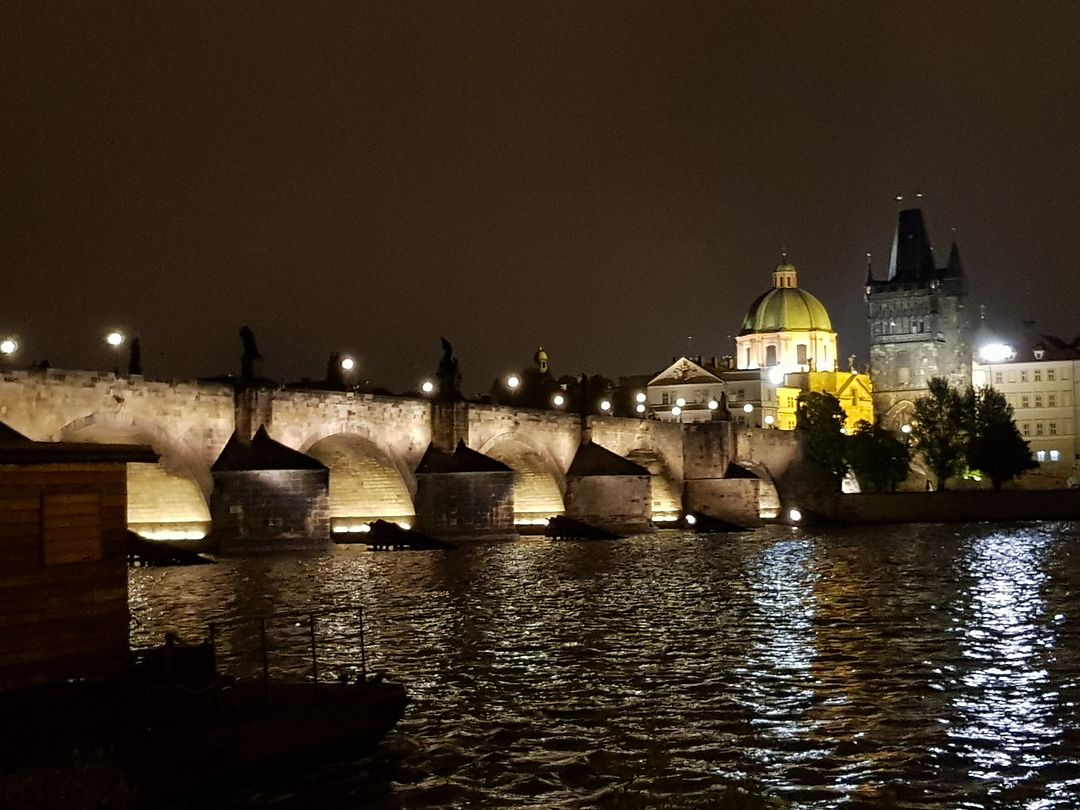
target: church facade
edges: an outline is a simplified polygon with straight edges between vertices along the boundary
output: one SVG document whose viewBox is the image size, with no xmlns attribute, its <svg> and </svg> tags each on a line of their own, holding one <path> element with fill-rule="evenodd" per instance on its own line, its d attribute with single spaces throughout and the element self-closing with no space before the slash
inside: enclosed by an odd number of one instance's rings
<svg viewBox="0 0 1080 810">
<path fill-rule="evenodd" d="M 957 246 L 953 242 L 948 261 L 944 267 L 937 268 L 921 208 L 900 211 L 886 279 L 876 280 L 869 266 L 865 288 L 866 313 L 870 332 L 870 369 L 875 413 L 892 429 L 897 429 L 910 420 L 915 400 L 927 394 L 929 380 L 943 376 L 952 386 L 962 389 L 971 384 L 971 356 L 965 278 Z"/>
</svg>

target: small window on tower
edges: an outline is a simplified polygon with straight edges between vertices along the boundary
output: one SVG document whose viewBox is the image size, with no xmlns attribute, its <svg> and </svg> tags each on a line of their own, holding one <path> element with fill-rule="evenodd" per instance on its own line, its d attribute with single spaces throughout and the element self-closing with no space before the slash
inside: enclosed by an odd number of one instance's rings
<svg viewBox="0 0 1080 810">
<path fill-rule="evenodd" d="M 807 344 L 800 344 L 797 345 L 797 362 L 801 365 L 807 364 L 808 352 L 808 348 Z"/>
<path fill-rule="evenodd" d="M 1055 381 L 1055 370 L 1051 368 L 1047 370 L 1047 381 Z"/>
<path fill-rule="evenodd" d="M 1026 383 L 1028 379 L 1027 376 L 1027 372 L 1025 371 L 1020 371 L 1020 382 L 1022 383 Z"/>
<path fill-rule="evenodd" d="M 995 384 L 1003 384 L 1003 376 L 1002 372 L 995 372 Z"/>
<path fill-rule="evenodd" d="M 1041 370 L 1037 369 L 1033 371 L 1033 382 L 1041 382 L 1042 374 Z"/>
</svg>

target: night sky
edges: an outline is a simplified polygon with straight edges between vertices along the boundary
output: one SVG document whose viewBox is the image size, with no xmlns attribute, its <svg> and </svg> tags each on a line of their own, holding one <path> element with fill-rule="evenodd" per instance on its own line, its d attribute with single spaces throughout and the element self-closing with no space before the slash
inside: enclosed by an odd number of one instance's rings
<svg viewBox="0 0 1080 810">
<path fill-rule="evenodd" d="M 21 337 L 21 363 L 48 359 L 55 367 L 112 368 L 102 335 L 116 325 L 141 338 L 146 376 L 187 378 L 239 371 L 240 325 L 254 328 L 269 378 L 320 377 L 330 351 L 353 352 L 368 380 L 402 391 L 436 368 L 443 334 L 455 344 L 468 392 L 486 390 L 494 376 L 526 365 L 539 344 L 551 354 L 553 372 L 618 375 L 657 371 L 692 344 L 692 354 L 730 354 L 745 309 L 769 284 L 782 247 L 833 317 L 842 355 L 868 356 L 862 292 L 868 250 L 881 278 L 886 271 L 899 194 L 918 193 L 942 265 L 955 227 L 975 309 L 984 302 L 994 323 L 1009 327 L 1034 317 L 1040 330 L 1071 338 L 1079 331 L 1080 183 L 1080 4 L 1072 2 L 931 4 L 753 3 L 201 3 L 97 2 L 5 4 L 0 14 L 0 331 Z"/>
</svg>

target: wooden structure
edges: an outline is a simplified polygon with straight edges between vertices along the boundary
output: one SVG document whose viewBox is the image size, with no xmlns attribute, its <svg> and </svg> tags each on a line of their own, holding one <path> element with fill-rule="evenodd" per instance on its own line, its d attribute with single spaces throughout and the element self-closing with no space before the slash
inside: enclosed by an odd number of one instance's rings
<svg viewBox="0 0 1080 810">
<path fill-rule="evenodd" d="M 125 666 L 128 654 L 126 463 L 134 462 L 156 463 L 158 457 L 149 447 L 33 441 L 0 423 L 0 692 L 28 686 L 72 679 L 98 679 Z"/>
</svg>

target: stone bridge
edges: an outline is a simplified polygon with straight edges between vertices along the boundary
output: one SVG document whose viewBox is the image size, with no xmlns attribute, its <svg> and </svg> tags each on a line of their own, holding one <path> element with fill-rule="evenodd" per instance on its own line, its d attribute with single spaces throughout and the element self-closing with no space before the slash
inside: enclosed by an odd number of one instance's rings
<svg viewBox="0 0 1080 810">
<path fill-rule="evenodd" d="M 555 411 L 527 410 L 473 403 L 444 406 L 428 400 L 331 391 L 268 388 L 236 392 L 230 383 L 155 381 L 95 372 L 51 370 L 6 372 L 0 382 L 0 420 L 33 439 L 112 443 L 149 443 L 161 455 L 158 465 L 131 465 L 129 472 L 129 525 L 146 536 L 177 539 L 202 537 L 210 528 L 209 498 L 214 483 L 209 469 L 234 431 L 251 433 L 261 422 L 276 441 L 315 457 L 330 469 L 330 509 L 335 531 L 344 531 L 377 518 L 412 523 L 417 483 L 413 472 L 429 444 L 462 438 L 468 447 L 505 463 L 515 471 L 514 520 L 523 525 L 562 512 L 566 472 L 584 438 L 648 468 L 652 476 L 652 508 L 654 521 L 677 520 L 685 510 L 731 512 L 732 499 L 756 498 L 763 484 L 766 516 L 776 498 L 772 483 L 779 481 L 798 454 L 793 434 L 771 430 L 734 432 L 728 422 L 687 425 L 640 419 L 591 416 L 585 425 L 578 415 Z M 754 473 L 756 484 L 722 485 L 732 460 Z"/>
</svg>

